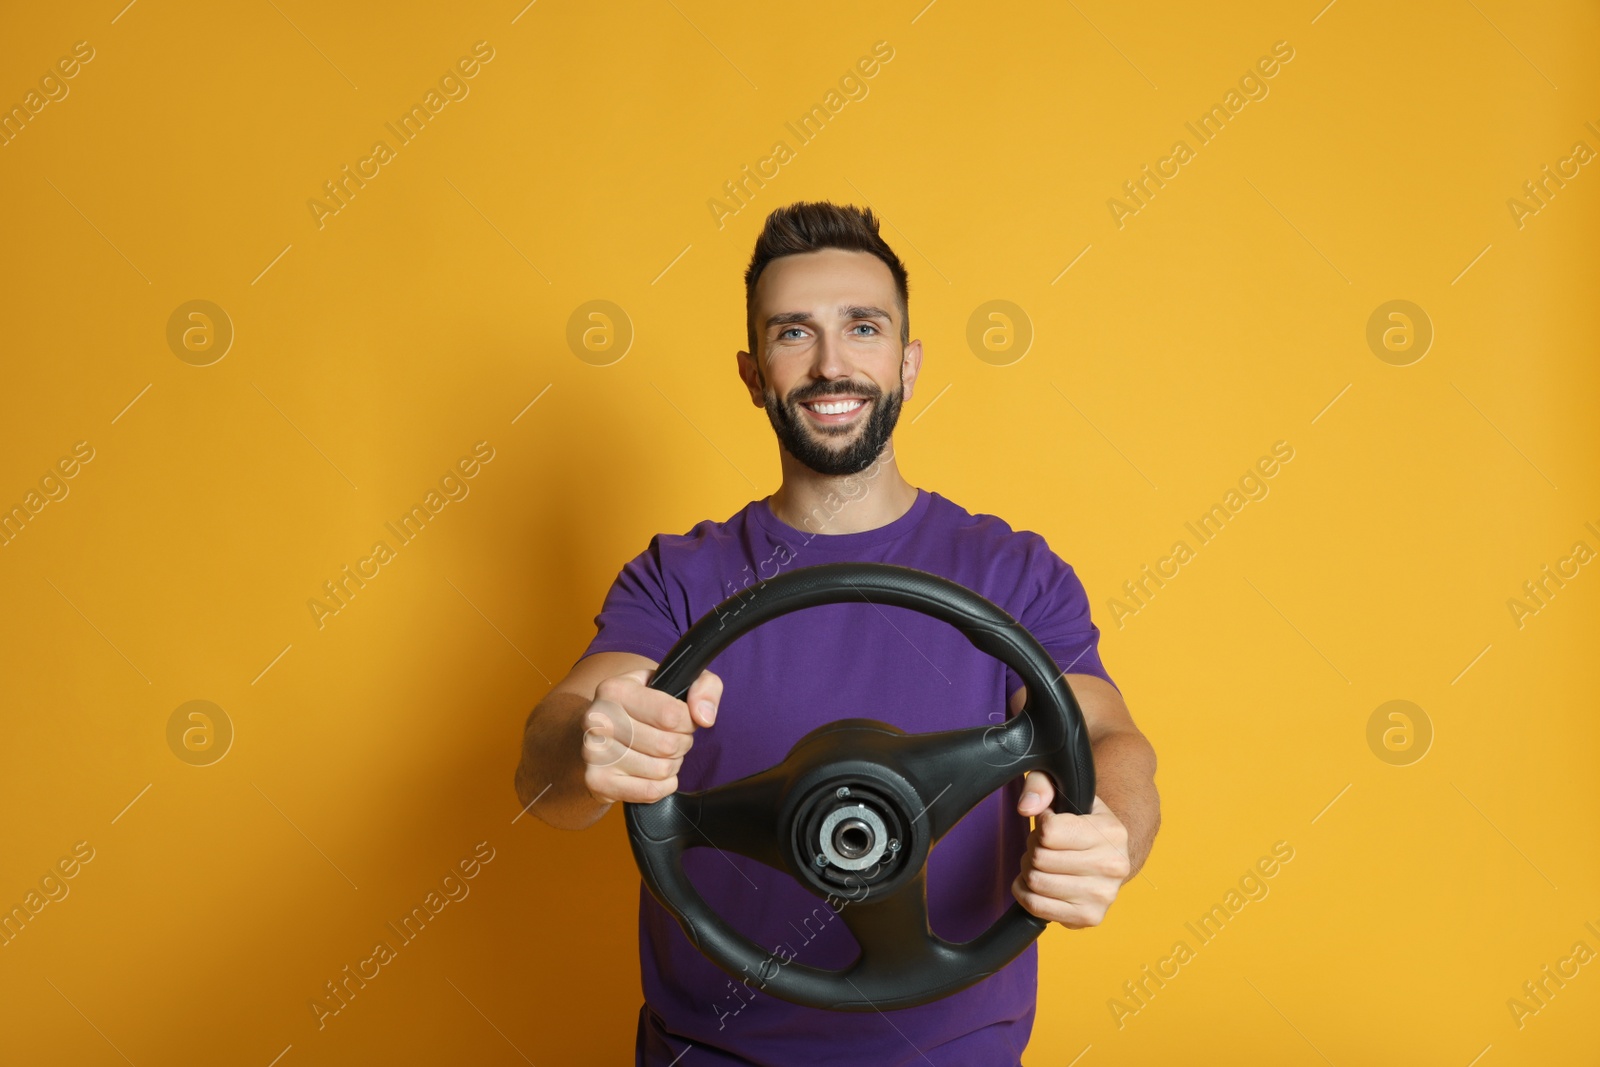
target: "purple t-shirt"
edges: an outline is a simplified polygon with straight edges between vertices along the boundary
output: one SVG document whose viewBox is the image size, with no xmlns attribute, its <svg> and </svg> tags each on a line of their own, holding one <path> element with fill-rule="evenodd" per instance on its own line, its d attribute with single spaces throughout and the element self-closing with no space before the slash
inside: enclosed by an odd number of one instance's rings
<svg viewBox="0 0 1600 1067">
<path fill-rule="evenodd" d="M 935 492 L 919 489 L 912 508 L 885 526 L 855 533 L 821 534 L 789 526 L 757 499 L 723 522 L 703 521 L 684 535 L 659 535 L 620 571 L 595 621 L 599 630 L 583 654 L 625 650 L 661 663 L 682 633 L 723 600 L 749 585 L 802 566 L 847 561 L 891 563 L 925 570 L 977 591 L 1022 622 L 1065 671 L 1106 678 L 1084 586 L 1038 533 L 1013 530 L 995 515 L 974 515 Z M 973 646 L 954 626 L 908 608 L 860 602 L 801 609 L 751 629 L 709 663 L 725 686 L 714 727 L 699 730 L 678 775 L 680 790 L 705 790 L 782 762 L 795 742 L 819 725 L 844 717 L 874 718 L 919 733 L 1004 722 L 1009 695 L 1023 684 L 1014 670 Z M 836 1012 L 796 1005 L 734 981 L 699 952 L 641 882 L 639 924 L 643 993 L 637 1056 L 638 1067 L 665 1067 L 693 1044 L 685 1064 L 708 1065 L 1016 1065 L 1032 1031 L 1036 1000 L 1037 944 L 976 985 L 926 1005 L 878 1012 Z M 684 854 L 684 871 L 712 908 L 759 945 L 812 966 L 847 968 L 859 950 L 835 911 L 787 874 L 737 854 L 694 847 Z M 934 933 L 954 942 L 976 937 L 1009 907 L 1030 824 L 1017 813 L 1020 778 L 979 803 L 944 837 L 926 861 L 929 920 Z"/>
</svg>

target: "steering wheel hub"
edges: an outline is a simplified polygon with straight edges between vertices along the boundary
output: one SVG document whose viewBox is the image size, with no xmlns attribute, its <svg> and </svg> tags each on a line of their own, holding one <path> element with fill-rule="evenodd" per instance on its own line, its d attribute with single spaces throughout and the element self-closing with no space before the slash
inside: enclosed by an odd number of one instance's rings
<svg viewBox="0 0 1600 1067">
<path fill-rule="evenodd" d="M 819 788 L 799 804 L 794 821 L 796 866 L 806 871 L 813 886 L 827 893 L 855 895 L 865 886 L 883 886 L 904 868 L 905 841 L 911 821 L 888 789 L 876 788 L 860 776 L 848 776 L 848 784 Z M 839 789 L 849 790 L 842 798 L 836 794 Z"/>
</svg>

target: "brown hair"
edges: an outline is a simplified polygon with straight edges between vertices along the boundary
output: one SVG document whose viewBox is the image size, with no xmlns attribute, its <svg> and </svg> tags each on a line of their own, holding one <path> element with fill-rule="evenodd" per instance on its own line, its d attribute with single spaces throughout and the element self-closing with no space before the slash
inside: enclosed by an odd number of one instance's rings
<svg viewBox="0 0 1600 1067">
<path fill-rule="evenodd" d="M 775 258 L 830 248 L 869 252 L 887 265 L 895 281 L 901 317 L 901 345 L 909 343 L 908 280 L 905 265 L 879 234 L 879 221 L 870 208 L 834 204 L 828 201 L 806 202 L 801 201 L 776 209 L 768 215 L 745 274 L 747 317 L 748 350 L 753 357 L 759 357 L 757 330 L 754 317 L 756 284 L 765 267 Z"/>
</svg>

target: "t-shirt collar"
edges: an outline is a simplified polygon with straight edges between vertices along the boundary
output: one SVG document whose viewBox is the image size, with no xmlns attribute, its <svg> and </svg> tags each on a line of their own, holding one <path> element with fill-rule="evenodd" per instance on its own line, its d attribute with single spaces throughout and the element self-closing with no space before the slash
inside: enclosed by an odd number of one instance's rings
<svg viewBox="0 0 1600 1067">
<path fill-rule="evenodd" d="M 913 504 L 903 515 L 880 527 L 849 533 L 818 533 L 790 526 L 774 514 L 770 506 L 770 497 L 750 502 L 749 509 L 756 522 L 773 538 L 794 545 L 803 546 L 808 551 L 838 552 L 848 554 L 900 538 L 916 527 L 930 506 L 932 493 L 919 487 Z M 850 507 L 851 501 L 847 498 L 839 510 L 843 512 Z"/>
</svg>

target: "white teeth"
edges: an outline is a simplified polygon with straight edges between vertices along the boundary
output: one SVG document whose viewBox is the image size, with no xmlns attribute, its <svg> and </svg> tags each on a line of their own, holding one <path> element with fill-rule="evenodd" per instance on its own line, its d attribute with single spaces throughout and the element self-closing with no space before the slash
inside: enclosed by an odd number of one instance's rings
<svg viewBox="0 0 1600 1067">
<path fill-rule="evenodd" d="M 850 400 L 830 403 L 813 403 L 806 406 L 821 414 L 839 414 L 851 411 L 862 405 L 863 401 L 857 400 Z"/>
</svg>

